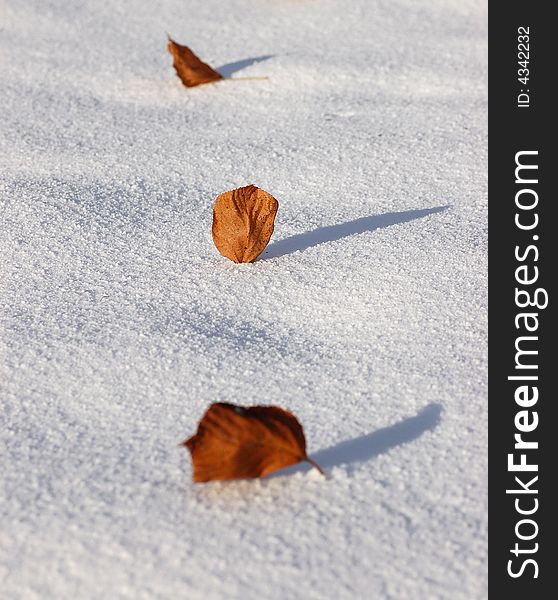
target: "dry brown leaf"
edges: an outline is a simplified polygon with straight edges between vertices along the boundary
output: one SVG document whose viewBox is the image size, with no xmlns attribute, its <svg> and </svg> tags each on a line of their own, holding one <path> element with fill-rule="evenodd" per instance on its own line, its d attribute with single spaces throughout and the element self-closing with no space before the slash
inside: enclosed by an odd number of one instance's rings
<svg viewBox="0 0 558 600">
<path fill-rule="evenodd" d="M 278 208 L 278 201 L 267 192 L 253 185 L 249 185 L 219 195 L 216 200 L 213 211 L 212 237 L 216 247 L 222 255 L 237 263 L 253 262 L 261 253 L 269 242 L 274 229 L 274 221 Z"/>
<path fill-rule="evenodd" d="M 201 60 L 186 46 L 181 45 L 172 40 L 169 35 L 168 40 L 168 49 L 173 57 L 173 65 L 178 76 L 185 86 L 192 87 L 202 84 L 213 82 L 224 78 L 223 76 Z"/>
<path fill-rule="evenodd" d="M 262 477 L 276 470 L 304 461 L 309 462 L 323 474 L 321 469 L 306 453 L 306 445 L 303 428 L 293 414 L 276 406 L 262 406 L 242 407 L 227 403 L 214 403 L 208 409 L 199 423 L 197 433 L 182 443 L 191 453 L 194 470 L 192 479 L 196 482 L 205 482 L 213 480 L 225 480 Z"/>
</svg>

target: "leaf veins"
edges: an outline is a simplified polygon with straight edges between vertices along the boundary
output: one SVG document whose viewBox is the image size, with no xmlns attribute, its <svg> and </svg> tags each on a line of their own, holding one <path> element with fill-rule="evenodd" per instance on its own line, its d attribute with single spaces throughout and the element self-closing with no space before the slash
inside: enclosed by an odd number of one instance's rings
<svg viewBox="0 0 558 600">
<path fill-rule="evenodd" d="M 321 469 L 306 453 L 306 444 L 303 428 L 293 414 L 277 406 L 262 406 L 242 407 L 227 403 L 213 403 L 200 420 L 196 434 L 183 442 L 191 454 L 194 469 L 193 478 L 195 482 L 205 482 L 213 480 L 225 480 L 262 477 L 276 470 L 304 461 L 309 462 L 323 474 Z"/>
<path fill-rule="evenodd" d="M 168 40 L 168 49 L 173 57 L 173 65 L 178 76 L 186 87 L 193 87 L 202 84 L 208 83 L 223 79 L 223 76 L 207 64 L 200 60 L 199 57 L 192 52 L 189 47 L 181 45 L 172 40 L 169 35 Z"/>
<path fill-rule="evenodd" d="M 269 242 L 274 229 L 274 221 L 278 208 L 278 201 L 267 192 L 253 185 L 249 185 L 219 195 L 216 200 L 213 211 L 212 237 L 216 247 L 222 255 L 237 263 L 253 262 L 261 253 Z"/>
</svg>

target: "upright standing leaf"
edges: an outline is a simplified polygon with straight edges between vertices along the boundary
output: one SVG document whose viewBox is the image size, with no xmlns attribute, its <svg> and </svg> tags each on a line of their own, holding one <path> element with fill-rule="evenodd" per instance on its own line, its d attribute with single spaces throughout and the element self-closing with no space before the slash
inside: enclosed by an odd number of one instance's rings
<svg viewBox="0 0 558 600">
<path fill-rule="evenodd" d="M 307 456 L 305 439 L 302 427 L 294 415 L 287 411 L 275 406 L 263 406 L 243 407 L 225 403 L 214 403 L 209 408 L 199 423 L 197 433 L 183 442 L 191 453 L 194 469 L 193 478 L 195 482 L 261 477 L 276 470 L 305 460 L 314 466 L 323 474 L 319 466 Z"/>
<path fill-rule="evenodd" d="M 237 263 L 253 262 L 265 248 L 269 241 L 274 229 L 274 221 L 278 208 L 278 201 L 267 192 L 253 185 L 249 185 L 219 195 L 216 200 L 213 211 L 212 237 L 216 247 L 222 255 Z"/>
<path fill-rule="evenodd" d="M 202 61 L 186 46 L 180 45 L 168 37 L 168 49 L 173 57 L 173 65 L 178 76 L 185 86 L 192 87 L 202 84 L 212 82 L 223 79 L 222 75 L 213 69 L 207 64 Z"/>
</svg>

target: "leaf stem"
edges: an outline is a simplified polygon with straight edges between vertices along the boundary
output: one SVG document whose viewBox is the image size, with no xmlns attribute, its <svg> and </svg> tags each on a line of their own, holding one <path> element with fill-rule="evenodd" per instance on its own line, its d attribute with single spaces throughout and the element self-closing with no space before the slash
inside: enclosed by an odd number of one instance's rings
<svg viewBox="0 0 558 600">
<path fill-rule="evenodd" d="M 312 459 L 306 455 L 305 460 L 315 468 L 316 468 L 321 475 L 325 477 L 325 474 L 321 467 Z"/>
</svg>

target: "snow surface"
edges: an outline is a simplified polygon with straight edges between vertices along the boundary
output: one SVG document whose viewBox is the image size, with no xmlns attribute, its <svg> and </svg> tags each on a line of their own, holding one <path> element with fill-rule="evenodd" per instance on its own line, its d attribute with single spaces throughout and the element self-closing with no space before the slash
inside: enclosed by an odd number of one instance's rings
<svg viewBox="0 0 558 600">
<path fill-rule="evenodd" d="M 487 483 L 486 368 L 486 3 L 472 0 L 195 0 L 125 1 L 3 0 L 0 9 L 1 232 L 0 591 L 1 598 L 375 599 L 485 598 L 486 592 Z M 326 468 L 326 478 L 302 465 L 263 480 L 193 485 L 189 454 L 176 444 L 192 433 L 208 404 L 219 399 L 244 404 L 277 404 L 293 411 L 305 427 L 310 454 Z M 218 193 L 254 182 L 280 201 L 275 233 L 265 254 L 254 264 L 236 265 L 219 256 L 210 237 L 212 203 Z M 193 89 L 182 88 L 166 51 L 166 30 L 228 76 L 269 75 L 265 81 L 226 81 Z"/>
</svg>

